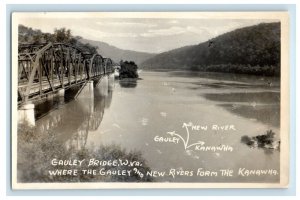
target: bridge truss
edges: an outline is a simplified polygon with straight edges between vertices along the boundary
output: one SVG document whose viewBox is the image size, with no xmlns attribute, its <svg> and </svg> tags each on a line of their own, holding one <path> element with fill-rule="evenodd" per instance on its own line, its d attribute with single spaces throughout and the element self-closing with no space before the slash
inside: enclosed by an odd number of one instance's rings
<svg viewBox="0 0 300 200">
<path fill-rule="evenodd" d="M 68 44 L 62 43 L 47 43 L 49 44 L 23 45 L 19 44 L 18 51 L 18 104 L 21 104 L 33 99 L 44 96 L 48 94 L 56 92 L 62 89 L 66 89 L 83 83 L 88 80 L 93 80 L 108 74 L 113 73 L 113 61 L 109 58 L 104 58 L 98 54 L 92 54 L 88 52 L 84 52 L 77 48 Z"/>
</svg>

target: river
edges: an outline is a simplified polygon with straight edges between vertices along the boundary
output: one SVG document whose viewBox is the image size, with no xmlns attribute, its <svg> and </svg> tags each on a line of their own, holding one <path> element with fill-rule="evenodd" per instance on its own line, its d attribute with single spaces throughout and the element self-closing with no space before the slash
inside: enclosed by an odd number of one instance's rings
<svg viewBox="0 0 300 200">
<path fill-rule="evenodd" d="M 36 129 L 42 132 L 43 138 L 39 146 L 28 146 L 18 151 L 18 172 L 22 182 L 38 182 L 42 180 L 49 182 L 54 179 L 43 172 L 43 176 L 32 177 L 33 172 L 27 170 L 35 167 L 35 172 L 50 168 L 46 162 L 54 157 L 58 159 L 77 158 L 76 152 L 84 150 L 93 152 L 93 156 L 85 153 L 78 156 L 87 160 L 100 153 L 103 159 L 117 159 L 121 157 L 141 162 L 140 167 L 145 167 L 145 171 L 149 170 L 166 173 L 162 176 L 154 176 L 144 181 L 195 182 L 247 182 L 272 183 L 279 182 L 280 174 L 254 175 L 246 176 L 243 170 L 271 170 L 280 171 L 280 151 L 276 149 L 253 147 L 247 145 L 241 141 L 242 136 L 252 137 L 264 134 L 269 130 L 275 133 L 275 139 L 280 140 L 280 80 L 276 78 L 231 74 L 177 71 L 165 72 L 141 71 L 139 80 L 116 80 L 112 87 L 100 86 L 94 88 L 95 94 L 94 99 L 71 100 L 70 98 L 53 98 L 36 107 L 37 116 Z M 28 158 L 29 152 L 34 154 L 39 147 L 46 156 L 40 153 L 31 159 L 45 160 L 41 164 L 38 160 L 33 164 L 25 164 L 24 157 Z M 109 175 L 100 181 L 135 181 L 134 178 L 113 179 Z M 233 170 L 233 174 L 229 176 L 221 176 L 220 171 L 225 169 Z M 200 149 L 201 145 L 215 148 L 222 146 L 228 150 Z M 79 181 L 97 181 L 82 177 Z M 188 146 L 200 142 L 200 146 Z M 65 178 L 54 181 L 69 181 Z M 219 172 L 216 177 L 214 172 Z M 67 155 L 64 151 L 70 151 Z"/>
</svg>

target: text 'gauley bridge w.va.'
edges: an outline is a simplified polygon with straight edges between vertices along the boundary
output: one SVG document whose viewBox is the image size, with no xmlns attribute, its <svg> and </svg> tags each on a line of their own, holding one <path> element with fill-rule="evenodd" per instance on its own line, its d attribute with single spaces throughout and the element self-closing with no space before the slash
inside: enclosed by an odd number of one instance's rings
<svg viewBox="0 0 300 200">
<path fill-rule="evenodd" d="M 41 99 L 53 94 L 63 95 L 66 89 L 76 86 L 81 86 L 81 87 L 76 96 L 78 97 L 83 96 L 92 95 L 94 81 L 96 84 L 102 81 L 107 81 L 107 77 L 112 76 L 114 72 L 114 62 L 109 58 L 105 58 L 98 54 L 91 54 L 71 45 L 63 43 L 50 43 L 46 44 L 19 44 L 18 51 L 18 113 L 19 121 L 28 123 L 30 125 L 35 125 L 34 112 L 34 104 L 31 102 L 38 99 Z"/>
</svg>

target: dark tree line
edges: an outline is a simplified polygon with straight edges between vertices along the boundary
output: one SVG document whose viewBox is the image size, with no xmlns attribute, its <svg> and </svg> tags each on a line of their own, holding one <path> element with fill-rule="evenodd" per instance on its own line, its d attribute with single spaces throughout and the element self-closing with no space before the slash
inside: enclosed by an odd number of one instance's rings
<svg viewBox="0 0 300 200">
<path fill-rule="evenodd" d="M 87 43 L 83 44 L 85 43 L 80 42 L 81 37 L 77 36 L 73 36 L 71 31 L 70 29 L 62 28 L 59 29 L 55 28 L 53 33 L 43 33 L 41 30 L 35 29 L 30 28 L 23 25 L 19 25 L 18 28 L 19 29 L 18 34 L 18 39 L 19 43 L 23 43 L 38 44 L 51 42 L 54 43 L 68 43 L 80 49 L 85 52 L 89 52 L 93 54 L 97 53 L 97 47 L 91 45 Z"/>
</svg>

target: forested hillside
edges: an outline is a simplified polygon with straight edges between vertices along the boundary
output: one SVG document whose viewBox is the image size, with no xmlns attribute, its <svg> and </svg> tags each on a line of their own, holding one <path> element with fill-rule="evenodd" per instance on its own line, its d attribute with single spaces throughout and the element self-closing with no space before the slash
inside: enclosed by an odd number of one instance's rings
<svg viewBox="0 0 300 200">
<path fill-rule="evenodd" d="M 115 61 L 118 62 L 122 60 L 130 60 L 135 61 L 138 65 L 148 59 L 152 57 L 157 54 L 155 54 L 142 52 L 127 50 L 121 49 L 104 42 L 90 40 L 84 39 L 80 39 L 80 41 L 86 44 L 86 43 L 97 47 L 98 53 L 106 57 L 109 57 Z"/>
<path fill-rule="evenodd" d="M 280 23 L 263 23 L 258 25 L 238 29 L 224 34 L 205 42 L 197 45 L 189 46 L 162 53 L 155 56 L 142 63 L 142 67 L 146 69 L 179 69 L 203 71 L 238 73 L 253 74 L 259 75 L 276 76 L 280 75 Z"/>
<path fill-rule="evenodd" d="M 35 29 L 30 28 L 23 25 L 19 25 L 18 28 L 18 42 L 22 44 L 26 43 L 33 44 L 38 44 L 51 42 L 55 43 L 60 42 L 68 43 L 77 47 L 83 51 L 86 51 L 92 53 L 97 53 L 97 47 L 89 44 L 80 42 L 81 37 L 76 36 L 78 37 L 73 36 L 70 29 L 63 28 L 59 29 L 55 29 L 53 34 L 51 33 L 43 33 L 41 30 Z"/>
<path fill-rule="evenodd" d="M 79 36 L 73 36 L 70 29 L 60 28 L 62 29 L 55 29 L 53 34 L 51 33 L 44 33 L 40 30 L 36 29 L 35 30 L 31 28 L 21 25 L 19 25 L 19 43 L 37 43 L 37 44 L 41 43 L 52 42 L 64 42 L 69 43 L 83 50 L 84 51 L 88 51 L 94 53 L 98 53 L 104 57 L 110 57 L 114 61 L 118 63 L 122 60 L 130 60 L 134 61 L 138 64 L 154 56 L 155 54 L 140 52 L 120 49 L 116 47 L 110 45 L 104 42 L 98 41 L 88 40 L 83 38 Z"/>
</svg>

